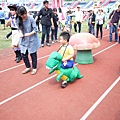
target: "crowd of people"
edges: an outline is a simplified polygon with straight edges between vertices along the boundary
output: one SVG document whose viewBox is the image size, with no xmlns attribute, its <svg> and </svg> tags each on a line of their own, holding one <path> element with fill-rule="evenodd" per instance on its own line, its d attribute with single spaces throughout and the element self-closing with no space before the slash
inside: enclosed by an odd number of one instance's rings
<svg viewBox="0 0 120 120">
<path fill-rule="evenodd" d="M 22 73 L 25 74 L 30 71 L 32 71 L 31 74 L 36 74 L 37 70 L 37 51 L 41 45 L 41 47 L 44 47 L 45 45 L 50 47 L 50 32 L 51 34 L 51 39 L 52 43 L 54 43 L 59 40 L 58 39 L 58 28 L 62 31 L 66 31 L 66 32 L 70 33 L 73 28 L 75 33 L 79 33 L 81 32 L 82 24 L 84 20 L 84 13 L 81 9 L 80 6 L 77 6 L 77 9 L 74 13 L 70 10 L 66 11 L 66 15 L 64 15 L 61 8 L 57 9 L 56 7 L 52 9 L 48 7 L 50 3 L 46 0 L 43 3 L 44 6 L 39 12 L 35 12 L 34 15 L 28 15 L 28 13 L 25 7 L 23 6 L 18 6 L 12 5 L 7 7 L 10 9 L 10 14 L 9 19 L 6 23 L 6 27 L 10 26 L 11 28 L 11 32 L 5 36 L 8 38 L 11 34 L 12 36 L 12 46 L 14 51 L 16 55 L 15 61 L 18 63 L 19 62 L 23 59 L 23 60 L 25 64 L 26 68 Z M 97 39 L 99 36 L 102 41 L 103 35 L 103 24 L 105 23 L 106 19 L 105 20 L 105 15 L 102 9 L 99 9 L 97 13 L 94 13 L 94 10 L 90 9 L 87 17 L 88 23 L 88 31 L 89 33 L 95 35 Z M 112 37 L 113 33 L 115 33 L 115 37 L 114 41 L 120 43 L 120 27 L 119 23 L 120 17 L 120 5 L 119 5 L 117 10 L 113 10 L 110 14 L 108 23 L 110 32 L 109 33 L 109 42 L 112 42 L 113 38 Z M 0 7 L 0 21 L 4 26 L 3 30 L 4 28 L 5 30 L 5 20 L 4 13 Z M 42 31 L 41 29 L 42 34 L 41 43 L 37 34 L 38 31 L 40 31 L 40 25 L 41 23 Z M 32 61 L 32 69 L 28 58 L 28 54 L 30 54 Z M 100 35 L 99 34 L 99 29 L 100 31 Z"/>
</svg>

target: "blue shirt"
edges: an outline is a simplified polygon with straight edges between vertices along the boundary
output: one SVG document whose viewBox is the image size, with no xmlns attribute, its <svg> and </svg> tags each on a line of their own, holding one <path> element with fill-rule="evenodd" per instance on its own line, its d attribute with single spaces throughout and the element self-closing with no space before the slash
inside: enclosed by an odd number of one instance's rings
<svg viewBox="0 0 120 120">
<path fill-rule="evenodd" d="M 5 19 L 5 15 L 4 11 L 0 10 L 0 19 Z"/>
<path fill-rule="evenodd" d="M 29 53 L 29 54 L 34 53 L 39 49 L 40 45 L 40 41 L 38 37 L 37 32 L 36 23 L 33 17 L 31 16 L 27 16 L 27 19 L 24 21 L 23 22 L 24 30 L 22 30 L 19 28 L 22 32 L 24 36 L 25 33 L 29 33 L 33 31 L 35 31 L 35 34 L 32 35 L 28 37 L 24 37 L 20 39 L 20 45 L 21 53 L 24 53 L 25 55 L 27 49 Z"/>
</svg>

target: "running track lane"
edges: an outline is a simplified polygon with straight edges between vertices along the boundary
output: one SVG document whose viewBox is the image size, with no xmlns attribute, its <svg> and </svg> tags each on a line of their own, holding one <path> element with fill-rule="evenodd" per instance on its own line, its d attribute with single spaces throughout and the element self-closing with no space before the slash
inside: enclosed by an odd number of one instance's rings
<svg viewBox="0 0 120 120">
<path fill-rule="evenodd" d="M 102 94 L 106 89 L 115 79 L 112 79 L 119 74 L 116 73 L 117 69 L 115 66 L 117 65 L 119 57 L 116 57 L 115 61 L 114 66 L 109 65 L 111 64 L 107 64 L 108 66 L 106 67 L 103 73 L 100 73 L 96 71 L 99 70 L 103 70 L 102 67 L 103 66 L 104 68 L 104 64 L 108 62 L 106 59 L 110 59 L 113 54 L 111 54 L 114 50 L 113 48 L 119 49 L 118 48 L 118 46 L 116 46 L 100 54 L 95 57 L 95 62 L 96 63 L 89 65 L 89 70 L 88 69 L 88 65 L 85 65 L 83 69 L 82 65 L 78 65 L 77 67 L 83 72 L 85 76 L 84 78 L 69 85 L 65 90 L 60 90 L 62 89 L 58 87 L 60 83 L 56 83 L 53 78 L 50 82 L 46 82 L 40 86 L 37 87 L 31 91 L 29 91 L 25 94 L 22 95 L 17 98 L 10 101 L 3 105 L 4 106 L 3 108 L 8 105 L 9 107 L 8 111 L 4 112 L 9 116 L 9 120 L 11 118 L 15 118 L 19 119 L 19 116 L 23 118 L 28 117 L 28 119 L 34 119 L 36 120 L 40 118 L 42 119 L 46 119 L 46 120 L 50 118 L 50 120 L 56 118 L 59 120 L 62 120 L 68 118 L 72 120 L 75 119 L 75 120 L 80 118 L 82 114 L 82 110 L 84 114 L 87 109 L 86 107 L 87 103 L 90 109 L 90 107 L 91 102 L 92 104 L 95 102 L 96 98 L 99 98 L 101 92 Z M 110 70 L 109 69 L 109 74 L 114 71 L 116 71 L 113 75 L 114 76 L 107 76 L 107 78 L 105 78 L 104 73 L 108 72 L 106 69 L 111 68 L 113 67 L 113 71 Z M 101 60 L 101 65 L 96 61 L 101 59 L 100 58 L 104 56 L 105 53 L 111 56 L 107 56 L 105 60 L 104 59 Z M 17 116 L 11 111 L 16 110 Z M 96 72 L 96 76 L 91 75 L 94 72 Z M 94 92 L 97 88 L 97 96 Z M 69 117 L 64 111 L 68 111 L 67 114 L 69 113 Z M 115 56 L 118 54 L 118 50 L 114 55 Z M 91 74 L 90 75 L 88 71 L 91 70 Z M 101 82 L 101 85 L 97 84 L 99 80 L 100 84 Z M 97 83 L 93 83 L 96 82 L 95 77 L 97 79 Z M 22 103 L 23 109 L 21 109 L 21 105 Z M 33 108 L 34 110 L 30 111 L 31 109 L 29 108 Z M 104 90 L 98 89 L 102 87 L 102 88 Z M 35 112 L 36 108 L 39 112 L 39 114 L 36 110 Z M 98 76 L 102 74 L 104 76 Z M 107 81 L 106 79 L 110 80 L 112 81 Z M 10 112 L 12 116 L 10 118 Z M 107 83 L 107 85 L 103 85 Z M 94 93 L 94 97 L 93 94 L 91 93 Z M 84 112 L 85 107 L 86 109 Z M 44 100 L 48 99 L 47 100 L 47 101 Z M 15 109 L 18 108 L 20 109 Z M 61 115 L 60 113 L 61 110 Z M 6 117 L 8 116 L 3 116 Z"/>
</svg>

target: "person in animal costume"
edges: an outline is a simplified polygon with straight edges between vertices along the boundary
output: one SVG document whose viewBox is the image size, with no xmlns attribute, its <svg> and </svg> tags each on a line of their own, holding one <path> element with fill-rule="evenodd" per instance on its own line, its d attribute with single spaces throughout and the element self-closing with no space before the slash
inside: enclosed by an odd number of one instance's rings
<svg viewBox="0 0 120 120">
<path fill-rule="evenodd" d="M 84 75 L 80 75 L 80 71 L 78 69 L 74 64 L 73 58 L 74 54 L 74 50 L 72 46 L 69 44 L 70 34 L 67 32 L 65 31 L 61 33 L 60 36 L 60 41 L 61 45 L 58 51 L 56 52 L 52 52 L 46 63 L 46 66 L 49 70 L 50 68 L 50 70 L 49 74 L 53 73 L 55 70 L 58 75 L 56 78 L 57 81 L 59 82 L 61 79 L 62 81 L 61 87 L 64 88 L 66 87 L 68 82 L 70 82 L 74 81 L 75 78 L 82 78 L 83 76 Z"/>
</svg>

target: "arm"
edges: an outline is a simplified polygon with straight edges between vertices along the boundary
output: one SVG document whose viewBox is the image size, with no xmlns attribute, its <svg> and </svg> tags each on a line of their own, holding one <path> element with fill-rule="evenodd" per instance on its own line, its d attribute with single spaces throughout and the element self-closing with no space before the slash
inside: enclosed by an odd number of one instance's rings
<svg viewBox="0 0 120 120">
<path fill-rule="evenodd" d="M 35 18 L 30 17 L 31 21 L 30 19 L 31 22 L 32 30 L 30 33 L 25 33 L 25 35 L 23 36 L 27 37 L 31 36 L 37 32 L 36 23 L 34 19 Z"/>
<path fill-rule="evenodd" d="M 53 18 L 53 13 L 51 9 L 51 21 L 52 27 L 51 25 L 52 29 L 54 29 L 54 25 Z"/>
<path fill-rule="evenodd" d="M 114 12 L 114 10 L 110 13 L 109 18 L 110 20 Z"/>
<path fill-rule="evenodd" d="M 42 11 L 40 10 L 38 14 L 39 15 L 36 15 L 35 20 L 36 22 L 38 18 L 41 14 L 42 16 Z"/>
<path fill-rule="evenodd" d="M 11 24 L 12 19 L 10 17 L 6 24 L 6 27 L 10 26 Z"/>
</svg>

